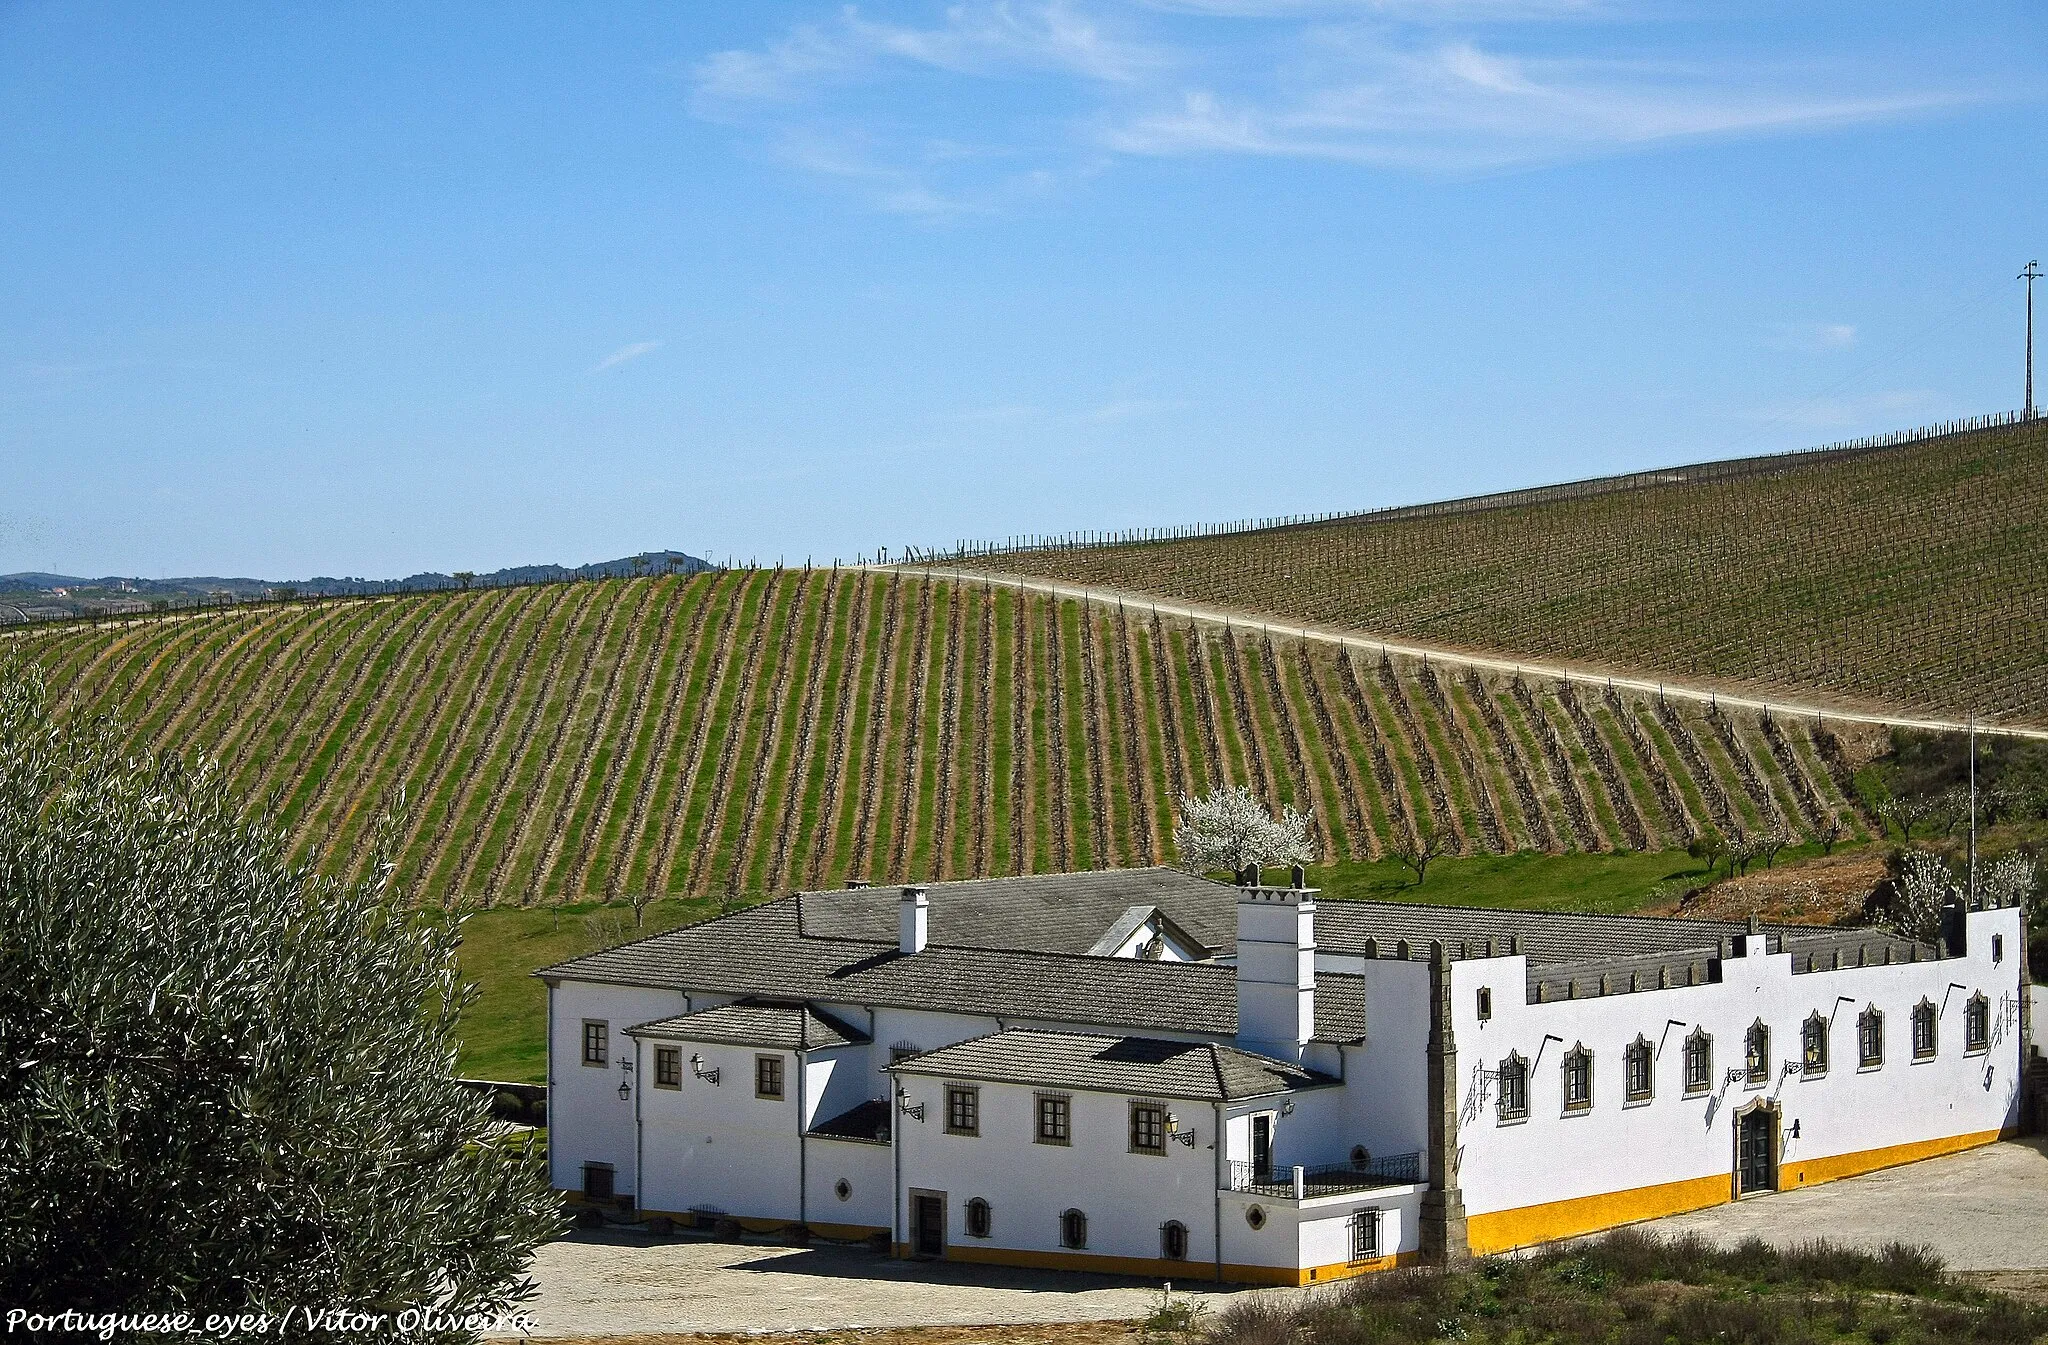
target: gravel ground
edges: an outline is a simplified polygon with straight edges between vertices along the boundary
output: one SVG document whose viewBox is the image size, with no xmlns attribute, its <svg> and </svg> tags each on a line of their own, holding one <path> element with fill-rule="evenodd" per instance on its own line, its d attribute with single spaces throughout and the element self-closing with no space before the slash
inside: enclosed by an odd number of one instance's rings
<svg viewBox="0 0 2048 1345">
<path fill-rule="evenodd" d="M 820 1245 L 805 1249 L 653 1238 L 620 1230 L 577 1235 L 541 1248 L 532 1270 L 543 1291 L 531 1310 L 541 1338 L 650 1335 L 661 1333 L 748 1333 L 1029 1323 L 1047 1330 L 942 1333 L 948 1341 L 1093 1341 L 1098 1333 L 1052 1330 L 1050 1324 L 1141 1318 L 1160 1301 L 1157 1283 L 1112 1277 L 894 1261 L 859 1248 Z M 1812 1188 L 1654 1221 L 1644 1226 L 1667 1234 L 1694 1231 L 1727 1245 L 1753 1234 L 1780 1245 L 1822 1237 L 1871 1248 L 1896 1240 L 1930 1244 L 1954 1267 L 1985 1283 L 2025 1293 L 2048 1282 L 2048 1142 L 2039 1139 L 2002 1144 Z M 1236 1290 L 1207 1291 L 1191 1284 L 1188 1295 L 1218 1310 Z"/>
<path fill-rule="evenodd" d="M 818 1245 L 806 1249 L 658 1238 L 617 1231 L 579 1233 L 540 1249 L 532 1269 L 542 1295 L 525 1309 L 537 1319 L 536 1336 L 544 1338 L 670 1333 L 814 1331 L 836 1328 L 1106 1321 L 1146 1316 L 1161 1300 L 1157 1281 L 991 1267 L 897 1261 L 860 1248 Z M 1213 1304 L 1241 1290 L 1197 1290 L 1186 1296 L 1177 1285 L 1174 1297 L 1191 1296 Z"/>
<path fill-rule="evenodd" d="M 2048 1141 L 2038 1138 L 1997 1144 L 1803 1190 L 1795 1190 L 1654 1221 L 1644 1227 L 1668 1234 L 1698 1232 L 1725 1246 L 1754 1234 L 1778 1246 L 1821 1238 L 1873 1250 L 1891 1241 L 1928 1244 L 1957 1271 L 2010 1271 L 2048 1269 Z"/>
</svg>

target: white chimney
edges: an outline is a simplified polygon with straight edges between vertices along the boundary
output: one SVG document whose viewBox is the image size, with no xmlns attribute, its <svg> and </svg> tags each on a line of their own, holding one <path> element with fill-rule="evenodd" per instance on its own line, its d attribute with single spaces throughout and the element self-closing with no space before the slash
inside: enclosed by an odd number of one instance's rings
<svg viewBox="0 0 2048 1345">
<path fill-rule="evenodd" d="M 927 946 L 929 901 L 926 886 L 903 886 L 899 906 L 899 949 L 904 954 L 916 954 Z"/>
<path fill-rule="evenodd" d="M 1236 976 L 1238 1008 L 1237 1044 L 1249 1051 L 1298 1063 L 1315 1030 L 1315 888 L 1249 885 L 1240 887 L 1237 904 Z"/>
</svg>

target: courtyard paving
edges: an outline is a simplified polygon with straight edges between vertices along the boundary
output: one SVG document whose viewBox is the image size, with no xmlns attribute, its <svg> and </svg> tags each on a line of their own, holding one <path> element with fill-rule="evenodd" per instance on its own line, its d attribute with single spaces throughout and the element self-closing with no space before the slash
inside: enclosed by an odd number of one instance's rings
<svg viewBox="0 0 2048 1345">
<path fill-rule="evenodd" d="M 1159 1303 L 1159 1284 L 1123 1278 L 894 1261 L 860 1248 L 821 1245 L 803 1249 L 650 1237 L 622 1231 L 581 1233 L 539 1249 L 532 1269 L 542 1294 L 530 1307 L 541 1339 L 656 1333 L 810 1331 L 852 1327 L 967 1326 L 1125 1319 L 1143 1316 Z M 1780 1246 L 1821 1237 L 1872 1249 L 1894 1240 L 1930 1244 L 1957 1270 L 2021 1292 L 2048 1281 L 2048 1142 L 2036 1139 L 2006 1143 L 1821 1186 L 1655 1221 L 1645 1226 L 1666 1234 L 1697 1232 L 1725 1245 L 1754 1234 Z M 1188 1294 L 1217 1308 L 1234 1292 L 1188 1285 Z"/>
</svg>

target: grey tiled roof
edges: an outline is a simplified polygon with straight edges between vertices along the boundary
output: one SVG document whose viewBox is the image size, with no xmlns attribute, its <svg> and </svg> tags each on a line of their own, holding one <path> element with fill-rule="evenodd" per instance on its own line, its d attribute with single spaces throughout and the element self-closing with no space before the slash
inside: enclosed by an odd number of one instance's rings
<svg viewBox="0 0 2048 1345">
<path fill-rule="evenodd" d="M 892 936 L 886 943 L 800 936 L 795 899 L 788 898 L 567 961 L 536 973 L 539 977 L 776 999 L 934 1010 L 979 1016 L 1081 1023 L 1118 1029 L 1178 1030 L 1222 1037 L 1234 1036 L 1238 1025 L 1234 967 L 1210 963 L 1179 963 L 930 945 L 919 954 L 901 955 Z M 1318 976 L 1317 1037 L 1352 1042 L 1364 1036 L 1363 996 L 1356 977 Z"/>
<path fill-rule="evenodd" d="M 1487 939 L 1494 939 L 1494 953 L 1505 956 L 1507 938 L 1512 934 L 1533 967 L 1714 947 L 1719 939 L 1743 933 L 1746 925 L 1664 917 L 1603 915 L 1407 903 L 1322 900 L 1317 904 L 1316 931 L 1318 946 L 1326 952 L 1363 953 L 1367 939 L 1377 939 L 1380 956 L 1393 956 L 1398 940 L 1407 939 L 1415 956 L 1423 956 L 1432 940 L 1443 940 L 1453 956 L 1485 956 Z"/>
<path fill-rule="evenodd" d="M 683 1015 L 644 1023 L 627 1029 L 630 1035 L 769 1047 L 787 1050 L 830 1049 L 869 1041 L 868 1035 L 806 1004 L 777 1003 L 750 999 Z"/>
<path fill-rule="evenodd" d="M 1235 946 L 1235 896 L 1228 886 L 1166 866 L 1059 874 L 1027 875 L 927 884 L 929 942 L 953 946 L 1085 953 L 1134 906 L 1156 907 L 1191 938 L 1212 949 Z M 897 942 L 900 886 L 846 890 L 828 890 L 802 893 L 804 933 L 815 936 Z"/>
<path fill-rule="evenodd" d="M 907 1059 L 891 1067 L 898 1073 L 1168 1098 L 1228 1101 L 1338 1083 L 1333 1077 L 1224 1045 L 1139 1037 L 1011 1030 L 948 1046 Z"/>
<path fill-rule="evenodd" d="M 1165 866 L 1138 869 L 1021 876 L 928 884 L 930 943 L 952 946 L 1088 953 L 1138 906 L 1153 906 L 1188 935 L 1221 955 L 1235 952 L 1236 888 Z M 1363 953 L 1367 938 L 1378 940 L 1380 956 L 1393 956 L 1397 941 L 1408 939 L 1416 956 L 1424 955 L 1432 939 L 1443 939 L 1454 954 L 1481 956 L 1490 937 L 1501 953 L 1510 934 L 1535 966 L 1713 947 L 1718 939 L 1743 932 L 1742 924 L 1661 917 L 1589 914 L 1324 898 L 1317 903 L 1316 937 L 1323 951 Z M 805 934 L 896 943 L 900 887 L 801 893 Z"/>
</svg>

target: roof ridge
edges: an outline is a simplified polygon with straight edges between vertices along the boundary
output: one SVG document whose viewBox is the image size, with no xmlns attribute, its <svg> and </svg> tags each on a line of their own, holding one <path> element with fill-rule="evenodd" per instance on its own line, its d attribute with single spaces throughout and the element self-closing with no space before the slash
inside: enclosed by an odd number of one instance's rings
<svg viewBox="0 0 2048 1345">
<path fill-rule="evenodd" d="M 698 929 L 729 920 L 760 914 L 791 900 L 789 895 L 746 906 L 700 920 L 685 923 L 576 956 L 535 970 L 530 975 L 540 977 L 559 968 L 601 954 L 610 954 L 649 943 L 655 940 Z"/>
</svg>

